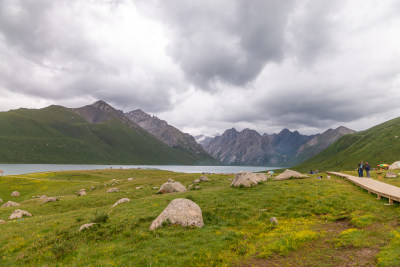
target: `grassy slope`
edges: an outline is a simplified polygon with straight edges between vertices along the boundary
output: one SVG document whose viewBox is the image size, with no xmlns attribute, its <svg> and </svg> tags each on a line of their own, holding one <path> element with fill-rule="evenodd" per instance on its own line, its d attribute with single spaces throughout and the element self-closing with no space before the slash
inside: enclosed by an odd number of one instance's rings
<svg viewBox="0 0 400 267">
<path fill-rule="evenodd" d="M 99 170 L 59 172 L 24 175 L 28 178 L 37 178 L 45 180 L 32 180 L 7 176 L 0 179 L 0 196 L 5 201 L 12 200 L 22 203 L 19 208 L 32 213 L 33 217 L 8 222 L 0 226 L 0 266 L 27 266 L 64 264 L 69 266 L 90 265 L 108 266 L 113 265 L 179 266 L 184 265 L 206 266 L 215 265 L 259 265 L 264 264 L 284 266 L 333 266 L 378 264 L 382 266 L 399 266 L 400 236 L 398 231 L 399 205 L 384 206 L 385 200 L 376 200 L 374 196 L 341 179 L 316 180 L 315 176 L 306 179 L 282 181 L 269 181 L 252 188 L 231 188 L 228 175 L 213 175 L 208 177 L 213 181 L 201 184 L 201 190 L 173 194 L 157 195 L 151 187 L 159 186 L 171 177 L 187 186 L 200 175 L 147 170 Z M 174 198 L 191 198 L 202 208 L 205 228 L 196 229 L 171 226 L 149 232 L 149 225 Z M 78 232 L 80 225 L 93 221 L 96 213 L 107 213 L 110 219 L 91 230 Z M 40 199 L 31 199 L 31 195 L 65 196 L 58 202 L 42 204 Z M 94 187 L 85 197 L 75 197 L 77 189 Z M 0 208 L 0 219 L 6 219 L 15 208 Z M 122 197 L 129 197 L 131 201 L 111 209 L 112 204 Z M 118 187 L 121 191 L 117 193 L 104 193 L 109 187 Z M 280 223 L 276 227 L 268 221 L 274 215 Z M 20 191 L 22 196 L 11 198 L 10 193 L 15 190 Z M 110 184 L 113 177 L 121 181 L 116 185 Z M 146 188 L 139 190 L 134 187 L 142 185 Z M 137 177 L 132 181 L 127 181 L 127 177 Z"/>
<path fill-rule="evenodd" d="M 143 130 L 133 130 L 115 119 L 101 124 L 90 124 L 81 117 L 68 109 L 58 106 L 52 106 L 38 110 L 22 109 L 0 113 L 0 162 L 7 163 L 64 163 L 127 164 L 216 164 L 210 157 L 198 156 L 182 149 L 173 149 L 164 144 Z"/>
<path fill-rule="evenodd" d="M 307 171 L 312 169 L 327 170 L 333 170 L 354 169 L 361 160 L 367 161 L 374 167 L 379 164 L 384 163 L 390 164 L 400 159 L 400 137 L 395 139 L 395 136 L 400 136 L 400 118 L 397 118 L 376 126 L 365 131 L 350 135 L 346 135 L 322 152 L 296 167 L 294 168 L 303 171 Z"/>
</svg>

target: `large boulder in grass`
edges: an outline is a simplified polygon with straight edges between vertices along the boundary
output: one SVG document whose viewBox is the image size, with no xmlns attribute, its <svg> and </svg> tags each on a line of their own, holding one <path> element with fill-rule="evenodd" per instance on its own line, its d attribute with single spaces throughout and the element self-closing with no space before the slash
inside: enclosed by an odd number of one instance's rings
<svg viewBox="0 0 400 267">
<path fill-rule="evenodd" d="M 10 215 L 9 220 L 18 219 L 23 217 L 24 216 L 29 216 L 29 217 L 33 215 L 28 212 L 23 210 L 16 209 L 18 210 L 16 210 Z"/>
<path fill-rule="evenodd" d="M 20 196 L 20 193 L 17 191 L 15 191 L 11 193 L 12 198 L 13 197 L 16 197 Z"/>
<path fill-rule="evenodd" d="M 188 190 L 182 184 L 171 179 L 169 179 L 168 182 L 164 183 L 159 190 L 158 193 L 169 193 L 180 192 L 184 192 Z"/>
<path fill-rule="evenodd" d="M 396 178 L 397 176 L 397 174 L 392 172 L 387 172 L 385 176 L 387 178 Z"/>
<path fill-rule="evenodd" d="M 7 202 L 1 206 L 2 208 L 5 207 L 20 206 L 20 204 L 12 201 L 9 201 Z"/>
<path fill-rule="evenodd" d="M 131 200 L 128 198 L 123 198 L 119 200 L 112 206 L 112 208 L 122 203 L 128 202 Z"/>
<path fill-rule="evenodd" d="M 60 200 L 56 197 L 46 197 L 43 203 L 54 202 L 58 201 Z"/>
<path fill-rule="evenodd" d="M 259 176 L 258 175 L 251 172 L 248 172 L 242 171 L 238 173 L 237 173 L 234 179 L 231 184 L 231 186 L 240 187 L 240 186 L 247 187 L 251 187 L 256 185 L 261 181 Z"/>
<path fill-rule="evenodd" d="M 89 224 L 85 224 L 81 226 L 80 225 L 79 231 L 82 231 L 90 228 L 95 225 L 97 224 L 95 223 L 87 223 Z"/>
<path fill-rule="evenodd" d="M 278 176 L 273 179 L 276 180 L 284 180 L 292 178 L 304 178 L 309 177 L 298 172 L 291 170 L 287 169 L 282 173 L 278 175 Z"/>
<path fill-rule="evenodd" d="M 201 208 L 194 202 L 188 199 L 177 198 L 170 202 L 170 203 L 156 219 L 152 222 L 150 226 L 150 230 L 153 230 L 162 226 L 164 222 L 169 222 L 172 224 L 178 224 L 185 227 L 188 226 L 192 226 L 203 227 L 204 225 Z"/>
<path fill-rule="evenodd" d="M 271 179 L 271 175 L 266 175 L 262 173 L 258 173 L 255 175 L 257 175 L 260 181 L 267 181 L 270 177 Z"/>
<path fill-rule="evenodd" d="M 389 166 L 389 168 L 387 169 L 392 170 L 400 169 L 400 161 L 397 161 L 393 163 Z"/>
</svg>

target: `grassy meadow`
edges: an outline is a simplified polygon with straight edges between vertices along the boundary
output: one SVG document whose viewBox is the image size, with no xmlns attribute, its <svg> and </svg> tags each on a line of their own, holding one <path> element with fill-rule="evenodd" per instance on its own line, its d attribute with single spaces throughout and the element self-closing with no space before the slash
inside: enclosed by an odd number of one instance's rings
<svg viewBox="0 0 400 267">
<path fill-rule="evenodd" d="M 309 178 L 280 181 L 267 181 L 251 188 L 231 188 L 229 179 L 234 179 L 233 175 L 214 174 L 207 176 L 213 181 L 200 183 L 201 189 L 180 193 L 159 195 L 152 187 L 160 186 L 170 178 L 188 186 L 201 174 L 188 174 L 154 170 L 114 170 L 73 171 L 41 173 L 18 176 L 0 177 L 0 197 L 4 202 L 12 200 L 22 204 L 18 207 L 0 208 L 0 219 L 6 220 L 6 224 L 0 224 L 0 266 L 145 266 L 250 266 L 254 265 L 281 266 L 400 266 L 400 205 L 385 206 L 386 199 L 377 200 L 373 195 L 340 178 L 316 179 L 316 174 Z M 188 198 L 197 203 L 202 210 L 205 227 L 201 228 L 185 228 L 174 225 L 151 231 L 149 227 L 151 223 L 174 198 Z M 34 216 L 12 221 L 7 220 L 11 213 L 18 208 L 29 212 Z M 43 195 L 60 197 L 60 201 L 48 203 L 32 196 Z M 97 222 L 97 226 L 79 233 L 79 226 L 91 222 Z M 127 196 L 132 201 L 110 208 L 116 201 Z M 89 193 L 85 196 L 77 197 L 75 192 L 84 187 Z M 118 187 L 120 192 L 106 193 L 107 188 Z M 21 193 L 21 197 L 10 197 L 11 192 L 16 190 Z M 269 217 L 276 217 L 279 223 L 275 225 L 269 222 Z M 400 177 L 390 180 L 400 186 Z M 135 177 L 131 182 L 126 180 L 130 177 Z M 137 190 L 138 185 L 145 188 Z"/>
</svg>

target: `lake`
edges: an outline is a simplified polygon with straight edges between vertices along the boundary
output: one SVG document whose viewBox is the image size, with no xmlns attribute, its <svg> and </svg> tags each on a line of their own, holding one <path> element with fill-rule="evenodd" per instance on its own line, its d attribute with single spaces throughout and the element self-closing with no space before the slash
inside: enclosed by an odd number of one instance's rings
<svg viewBox="0 0 400 267">
<path fill-rule="evenodd" d="M 130 169 L 134 168 L 167 170 L 169 171 L 189 173 L 200 173 L 204 172 L 211 173 L 236 173 L 240 171 L 248 171 L 253 172 L 269 170 L 279 169 L 284 167 L 271 167 L 249 166 L 194 166 L 172 165 L 92 165 L 58 164 L 0 164 L 0 168 L 4 173 L 4 175 L 16 175 L 39 172 L 55 171 L 78 170 L 107 169 L 111 167 L 115 169 Z"/>
</svg>

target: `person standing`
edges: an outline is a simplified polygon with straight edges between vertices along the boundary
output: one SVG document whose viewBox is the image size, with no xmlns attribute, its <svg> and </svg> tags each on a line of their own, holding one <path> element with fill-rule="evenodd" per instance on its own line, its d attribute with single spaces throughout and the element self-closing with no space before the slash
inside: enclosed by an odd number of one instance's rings
<svg viewBox="0 0 400 267">
<path fill-rule="evenodd" d="M 370 178 L 370 174 L 371 166 L 367 161 L 365 164 L 365 167 L 367 178 Z"/>
<path fill-rule="evenodd" d="M 363 170 L 365 167 L 365 166 L 362 160 L 361 161 L 358 165 L 358 171 L 359 177 L 363 177 Z"/>
</svg>

